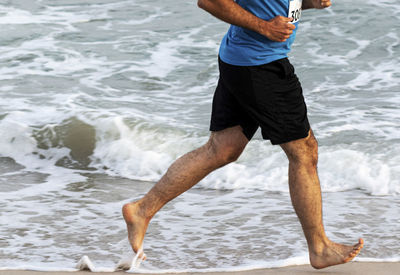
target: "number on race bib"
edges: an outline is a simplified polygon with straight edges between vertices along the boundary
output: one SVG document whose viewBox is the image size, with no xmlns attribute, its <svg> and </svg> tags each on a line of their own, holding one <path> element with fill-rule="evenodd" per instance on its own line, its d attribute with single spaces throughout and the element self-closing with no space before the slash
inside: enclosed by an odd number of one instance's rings
<svg viewBox="0 0 400 275">
<path fill-rule="evenodd" d="M 292 23 L 295 23 L 299 21 L 301 17 L 301 14 L 302 0 L 291 0 L 289 6 L 289 10 L 288 17 L 289 17 L 293 18 Z"/>
<path fill-rule="evenodd" d="M 295 22 L 299 21 L 301 13 L 301 11 L 302 10 L 298 9 L 296 10 L 295 10 L 291 12 L 291 17 L 294 19 L 290 22 Z"/>
</svg>

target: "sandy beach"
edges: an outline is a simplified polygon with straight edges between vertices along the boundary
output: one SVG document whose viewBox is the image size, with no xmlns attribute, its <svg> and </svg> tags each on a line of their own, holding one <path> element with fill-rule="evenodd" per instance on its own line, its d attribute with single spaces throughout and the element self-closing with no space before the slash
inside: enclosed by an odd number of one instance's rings
<svg viewBox="0 0 400 275">
<path fill-rule="evenodd" d="M 380 274 L 389 275 L 396 275 L 400 274 L 400 262 L 354 262 L 343 265 L 335 266 L 320 270 L 315 270 L 309 265 L 302 265 L 279 268 L 263 269 L 245 271 L 231 272 L 205 272 L 173 273 L 167 273 L 170 274 L 210 275 L 244 275 L 283 274 L 298 275 L 309 274 L 332 275 L 348 274 L 353 275 L 376 275 Z M 127 274 L 124 272 L 95 272 L 79 271 L 71 273 L 72 272 L 56 272 L 52 271 L 46 272 L 18 270 L 4 270 L 0 272 L 1 275 L 45 275 L 49 274 L 60 275 L 84 275 L 93 274 L 106 275 Z M 150 274 L 149 272 L 144 274 Z"/>
</svg>

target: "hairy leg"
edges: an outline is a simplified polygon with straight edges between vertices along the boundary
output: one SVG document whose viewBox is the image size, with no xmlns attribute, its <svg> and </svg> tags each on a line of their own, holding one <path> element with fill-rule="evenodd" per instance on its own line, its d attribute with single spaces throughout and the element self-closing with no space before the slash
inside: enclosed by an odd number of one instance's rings
<svg viewBox="0 0 400 275">
<path fill-rule="evenodd" d="M 334 243 L 327 238 L 323 225 L 321 192 L 319 179 L 317 173 L 318 151 L 318 144 L 311 130 L 308 137 L 280 145 L 289 158 L 289 185 L 292 203 L 298 217 L 300 221 L 309 247 L 310 261 L 312 266 L 317 269 L 348 262 L 358 254 L 363 246 L 363 241 L 361 238 L 357 244 L 350 246 Z"/>
<path fill-rule="evenodd" d="M 139 254 L 143 254 L 141 249 L 144 237 L 149 223 L 152 217 L 168 202 L 189 189 L 211 172 L 237 159 L 244 149 L 248 141 L 244 135 L 240 126 L 236 126 L 224 130 L 212 133 L 209 140 L 206 144 L 199 148 L 182 156 L 171 165 L 166 173 L 154 187 L 141 199 L 135 202 L 129 203 L 124 205 L 122 210 L 125 221 L 127 225 L 128 237 L 133 250 Z"/>
</svg>

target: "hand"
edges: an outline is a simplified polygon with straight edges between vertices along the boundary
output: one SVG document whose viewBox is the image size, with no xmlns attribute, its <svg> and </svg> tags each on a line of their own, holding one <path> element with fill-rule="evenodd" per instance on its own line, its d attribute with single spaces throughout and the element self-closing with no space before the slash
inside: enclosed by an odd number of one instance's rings
<svg viewBox="0 0 400 275">
<path fill-rule="evenodd" d="M 312 8 L 321 9 L 327 8 L 331 6 L 332 4 L 330 0 L 311 0 Z"/>
<path fill-rule="evenodd" d="M 260 32 L 262 34 L 271 40 L 278 42 L 283 42 L 287 40 L 293 32 L 293 31 L 296 27 L 292 24 L 290 22 L 294 19 L 281 16 L 276 16 L 276 17 L 268 21 L 264 21 L 265 23 Z"/>
</svg>

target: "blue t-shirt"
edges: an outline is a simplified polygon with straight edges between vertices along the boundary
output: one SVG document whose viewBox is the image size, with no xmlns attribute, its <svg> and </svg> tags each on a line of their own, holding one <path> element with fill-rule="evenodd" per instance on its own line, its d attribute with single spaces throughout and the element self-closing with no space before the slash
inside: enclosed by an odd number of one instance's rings
<svg viewBox="0 0 400 275">
<path fill-rule="evenodd" d="M 298 29 L 298 22 L 292 24 L 295 24 L 296 28 L 291 36 L 284 42 L 275 42 L 260 34 L 244 28 L 232 25 L 222 40 L 219 53 L 220 57 L 224 62 L 232 65 L 245 66 L 249 66 L 266 64 L 279 59 L 285 58 L 290 51 L 291 46 L 294 41 L 297 29 Z M 288 17 L 289 13 L 289 6 L 291 1 L 300 1 L 301 6 L 301 0 L 237 0 L 236 3 L 258 17 L 265 20 L 269 20 L 279 15 Z"/>
</svg>

